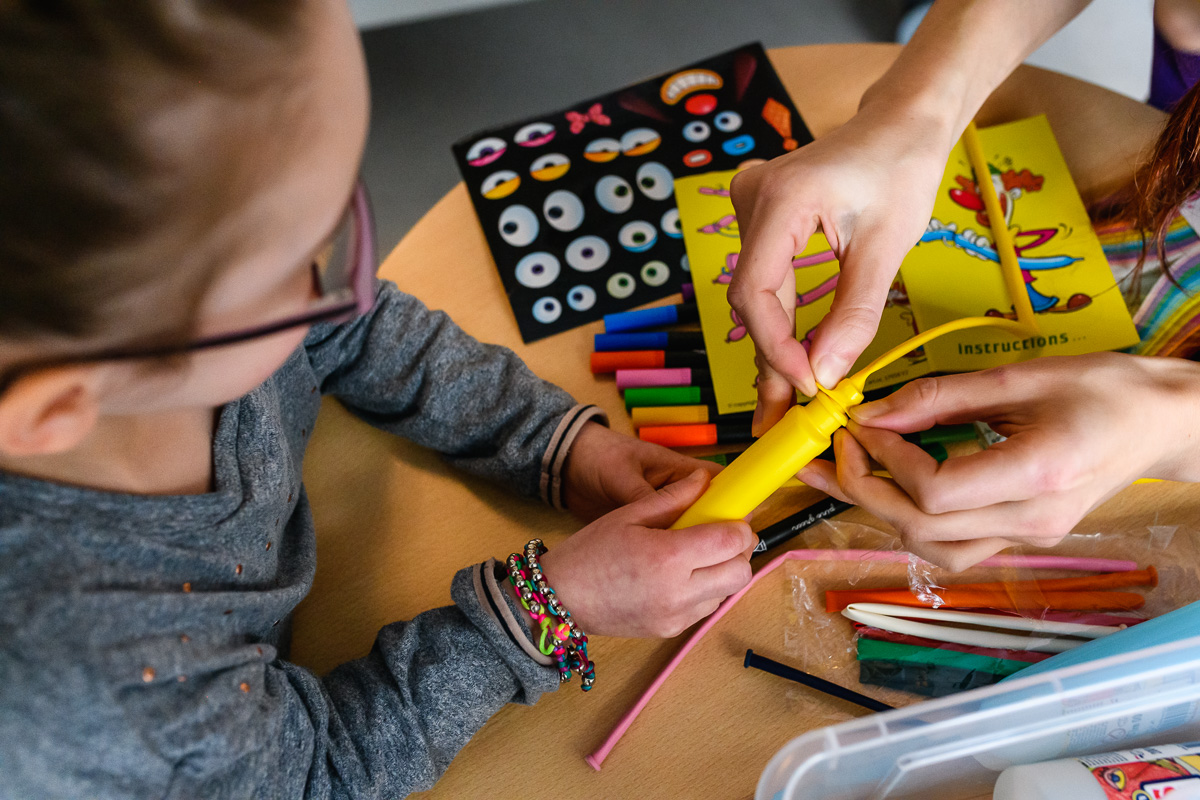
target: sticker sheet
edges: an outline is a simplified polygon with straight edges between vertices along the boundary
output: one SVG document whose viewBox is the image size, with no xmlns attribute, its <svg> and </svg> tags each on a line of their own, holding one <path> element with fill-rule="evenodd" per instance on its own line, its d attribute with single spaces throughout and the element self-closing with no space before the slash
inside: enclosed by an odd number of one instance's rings
<svg viewBox="0 0 1200 800">
<path fill-rule="evenodd" d="M 734 170 L 677 178 L 675 190 L 683 233 L 689 258 L 718 412 L 724 414 L 754 409 L 756 401 L 754 349 L 742 321 L 728 303 L 726 294 L 738 262 L 740 239 L 728 188 Z M 816 325 L 830 311 L 840 267 L 824 236 L 817 232 L 793 261 L 796 280 L 796 334 L 806 346 Z M 903 283 L 897 278 L 890 293 L 876 338 L 855 365 L 865 365 L 885 351 L 917 333 Z M 916 350 L 872 376 L 867 388 L 876 388 L 910 380 L 929 372 L 923 350 Z"/>
<path fill-rule="evenodd" d="M 561 111 L 472 135 L 452 146 L 525 343 L 676 293 L 691 277 L 673 192 L 676 177 L 736 167 L 752 160 L 776 157 L 812 140 L 761 46 L 754 43 Z"/>
</svg>

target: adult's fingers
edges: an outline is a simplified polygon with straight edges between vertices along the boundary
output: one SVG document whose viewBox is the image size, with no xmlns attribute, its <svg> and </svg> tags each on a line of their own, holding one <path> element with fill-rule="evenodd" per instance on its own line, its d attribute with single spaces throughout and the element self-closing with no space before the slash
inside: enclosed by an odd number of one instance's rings
<svg viewBox="0 0 1200 800">
<path fill-rule="evenodd" d="M 841 501 L 851 503 L 853 502 L 840 487 L 837 476 L 837 467 L 833 462 L 822 459 L 815 459 L 797 473 L 797 479 L 814 489 L 825 493 Z"/>
<path fill-rule="evenodd" d="M 816 381 L 822 386 L 834 387 L 875 337 L 889 289 L 903 259 L 913 242 L 892 242 L 884 232 L 862 231 L 845 242 L 840 254 L 840 274 L 830 313 L 821 321 L 813 336 L 810 359 Z"/>
<path fill-rule="evenodd" d="M 779 421 L 791 406 L 795 397 L 793 384 L 781 373 L 774 369 L 761 354 L 756 354 L 755 361 L 758 370 L 757 393 L 757 401 L 752 421 L 752 435 L 757 437 L 762 435 Z"/>
<path fill-rule="evenodd" d="M 931 514 L 923 512 L 896 482 L 871 475 L 867 451 L 848 433 L 839 430 L 835 441 L 839 484 L 851 499 L 891 525 L 909 542 L 941 542 L 993 538 L 1035 542 L 1040 544 L 1059 540 L 1081 519 L 1089 506 L 1077 492 L 1048 493 L 1026 501 L 1000 503 L 968 510 Z"/>
<path fill-rule="evenodd" d="M 905 542 L 906 549 L 926 561 L 954 572 L 960 572 L 1000 552 L 1015 543 L 1001 538 L 987 538 L 975 540 L 950 542 Z"/>
<path fill-rule="evenodd" d="M 905 433 L 925 430 L 935 425 L 971 422 L 978 419 L 989 420 L 1020 412 L 1021 406 L 1038 393 L 1040 381 L 1014 379 L 1011 368 L 1001 367 L 980 372 L 919 379 L 908 383 L 895 392 L 879 400 L 857 406 L 849 410 L 850 416 L 859 423 Z"/>
<path fill-rule="evenodd" d="M 749 333 L 758 354 L 792 385 L 812 396 L 816 391 L 807 352 L 795 336 L 795 278 L 791 261 L 804 247 L 816 228 L 816 217 L 795 219 L 776 213 L 768 217 L 758 218 L 750 229 L 741 229 L 743 239 L 737 267 L 727 293 L 728 300 Z"/>
<path fill-rule="evenodd" d="M 1051 491 L 1062 491 L 1072 488 L 1055 482 L 1057 478 L 1047 473 L 1048 453 L 1053 454 L 1057 448 L 1043 438 L 1040 445 L 1030 443 L 1037 439 L 1019 436 L 979 452 L 938 462 L 924 451 L 890 430 L 860 425 L 852 420 L 846 428 L 874 459 L 881 464 L 921 511 L 930 515 L 984 507 L 1006 502 L 1029 500 Z"/>
</svg>

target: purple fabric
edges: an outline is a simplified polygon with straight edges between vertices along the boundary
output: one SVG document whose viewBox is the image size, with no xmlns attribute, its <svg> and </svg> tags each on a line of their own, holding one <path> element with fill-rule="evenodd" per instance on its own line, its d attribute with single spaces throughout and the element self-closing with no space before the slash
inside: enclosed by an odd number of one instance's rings
<svg viewBox="0 0 1200 800">
<path fill-rule="evenodd" d="M 1200 54 L 1181 52 L 1172 47 L 1162 36 L 1156 28 L 1154 34 L 1150 95 L 1148 101 L 1150 105 L 1168 112 L 1200 78 Z"/>
</svg>

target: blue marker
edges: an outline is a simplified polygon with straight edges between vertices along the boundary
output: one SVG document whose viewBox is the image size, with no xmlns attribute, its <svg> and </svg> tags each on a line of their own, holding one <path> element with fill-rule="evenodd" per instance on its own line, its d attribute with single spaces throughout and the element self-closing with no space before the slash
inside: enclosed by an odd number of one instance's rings
<svg viewBox="0 0 1200 800">
<path fill-rule="evenodd" d="M 604 315 L 605 333 L 616 333 L 641 330 L 681 323 L 699 321 L 698 306 L 694 303 L 681 303 L 681 304 L 656 307 Z"/>
<path fill-rule="evenodd" d="M 645 350 L 682 351 L 693 350 L 705 350 L 702 333 L 693 331 L 682 332 L 650 332 L 594 334 L 594 350 L 598 352 Z"/>
</svg>

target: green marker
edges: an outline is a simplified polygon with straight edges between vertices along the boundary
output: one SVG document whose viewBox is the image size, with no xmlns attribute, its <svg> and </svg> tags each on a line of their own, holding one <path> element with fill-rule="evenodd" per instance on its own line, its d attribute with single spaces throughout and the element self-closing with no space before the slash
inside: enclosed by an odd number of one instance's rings
<svg viewBox="0 0 1200 800">
<path fill-rule="evenodd" d="M 715 402 L 712 389 L 690 386 L 681 387 L 647 387 L 629 388 L 624 391 L 624 397 L 627 410 L 636 407 L 645 407 L 711 404 Z"/>
</svg>

